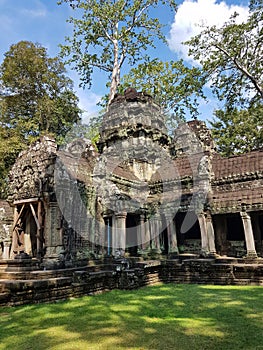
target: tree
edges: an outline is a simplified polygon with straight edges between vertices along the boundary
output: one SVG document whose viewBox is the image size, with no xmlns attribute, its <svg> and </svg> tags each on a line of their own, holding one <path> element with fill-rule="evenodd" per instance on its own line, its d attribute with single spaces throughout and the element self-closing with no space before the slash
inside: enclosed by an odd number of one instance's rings
<svg viewBox="0 0 263 350">
<path fill-rule="evenodd" d="M 7 175 L 19 152 L 38 137 L 42 133 L 49 133 L 53 134 L 59 143 L 62 139 L 71 128 L 73 124 L 80 120 L 80 110 L 77 105 L 78 99 L 72 89 L 72 81 L 65 74 L 66 72 L 63 63 L 57 58 L 48 58 L 46 49 L 38 44 L 26 41 L 22 41 L 11 46 L 4 59 L 0 67 L 0 183 L 0 195 L 4 195 Z"/>
<path fill-rule="evenodd" d="M 46 49 L 39 45 L 25 40 L 11 46 L 4 59 L 0 67 L 0 90 L 1 94 L 0 101 L 1 112 L 0 117 L 0 125 L 9 129 L 15 129 L 24 139 L 24 141 L 29 142 L 43 132 L 53 133 L 58 139 L 66 134 L 72 125 L 80 119 L 80 110 L 77 106 L 78 100 L 72 89 L 73 85 L 71 80 L 65 75 L 66 71 L 64 65 L 57 57 L 53 58 L 48 58 Z"/>
<path fill-rule="evenodd" d="M 153 96 L 158 103 L 162 106 L 165 113 L 168 117 L 168 123 L 172 128 L 177 121 L 182 121 L 187 113 L 194 117 L 198 115 L 198 98 L 204 98 L 203 91 L 203 87 L 204 83 L 202 73 L 199 68 L 195 67 L 191 68 L 185 66 L 182 60 L 177 61 L 163 62 L 157 59 L 148 60 L 131 69 L 129 73 L 123 77 L 121 87 L 122 90 L 130 86 L 143 91 Z"/>
<path fill-rule="evenodd" d="M 189 45 L 189 53 L 193 58 L 201 63 L 203 72 L 204 79 L 211 84 L 213 91 L 216 95 L 224 104 L 223 109 L 215 111 L 216 118 L 211 122 L 212 128 L 212 132 L 217 142 L 218 147 L 222 154 L 227 156 L 252 150 L 263 146 L 263 137 L 262 133 L 263 117 L 263 13 L 263 4 L 262 0 L 252 0 L 250 3 L 250 11 L 247 21 L 237 25 L 238 14 L 236 12 L 220 29 L 215 26 L 207 27 L 198 35 L 190 39 L 186 44 Z"/>
<path fill-rule="evenodd" d="M 204 27 L 201 33 L 187 41 L 185 44 L 189 45 L 189 53 L 193 58 L 201 63 L 207 81 L 212 83 L 212 87 L 214 92 L 220 100 L 224 100 L 227 110 L 238 106 L 244 108 L 263 100 L 263 10 L 262 0 L 258 1 L 251 1 L 250 6 L 250 13 L 246 22 L 237 25 L 238 14 L 236 12 L 220 29 L 215 26 L 209 27 Z"/>
<path fill-rule="evenodd" d="M 263 105 L 257 105 L 259 106 L 252 105 L 254 106 L 244 110 L 239 110 L 236 108 L 229 110 L 217 110 L 215 113 L 216 118 L 211 122 L 212 128 L 212 135 L 218 147 L 219 152 L 224 156 L 228 156 L 258 149 L 263 147 L 263 129 L 262 125 Z"/>
<path fill-rule="evenodd" d="M 62 46 L 62 55 L 69 57 L 67 63 L 71 63 L 81 76 L 81 82 L 83 86 L 91 87 L 92 77 L 94 69 L 98 69 L 108 73 L 110 89 L 108 104 L 112 101 L 120 83 L 120 75 L 121 69 L 126 61 L 131 67 L 138 61 L 147 59 L 146 50 L 151 47 L 155 47 L 154 41 L 158 39 L 164 41 L 166 41 L 161 30 L 162 26 L 157 18 L 150 18 L 149 11 L 160 3 L 164 4 L 168 3 L 171 8 L 175 9 L 175 4 L 173 0 L 106 0 L 61 0 L 58 4 L 67 3 L 75 10 L 80 10 L 81 14 L 75 18 L 71 17 L 68 21 L 74 25 L 73 36 L 66 38 L 68 45 Z"/>
</svg>

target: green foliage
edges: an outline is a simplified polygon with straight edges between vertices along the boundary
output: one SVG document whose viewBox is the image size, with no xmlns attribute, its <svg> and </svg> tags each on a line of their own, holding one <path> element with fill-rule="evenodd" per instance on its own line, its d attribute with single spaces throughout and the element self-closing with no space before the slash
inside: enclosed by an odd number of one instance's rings
<svg viewBox="0 0 263 350">
<path fill-rule="evenodd" d="M 72 37 L 66 37 L 67 45 L 62 46 L 62 55 L 68 57 L 67 62 L 73 65 L 81 77 L 81 85 L 91 87 L 92 81 L 92 77 L 94 69 L 98 69 L 107 73 L 110 86 L 109 103 L 111 102 L 117 90 L 120 80 L 120 73 L 124 62 L 131 66 L 147 57 L 147 49 L 150 47 L 155 47 L 154 41 L 158 39 L 164 41 L 166 41 L 162 32 L 162 26 L 157 18 L 150 18 L 149 13 L 150 9 L 155 7 L 160 3 L 164 4 L 168 3 L 171 8 L 175 10 L 175 4 L 173 0 L 138 0 L 134 1 L 130 0 L 84 0 L 61 0 L 58 4 L 67 3 L 75 10 L 78 11 L 75 17 L 70 17 L 69 23 L 73 24 L 74 29 Z"/>
<path fill-rule="evenodd" d="M 251 1 L 250 6 L 250 15 L 246 22 L 239 24 L 236 21 L 238 14 L 236 13 L 220 28 L 215 26 L 209 27 L 204 27 L 203 31 L 198 35 L 194 37 L 186 43 L 189 47 L 189 53 L 193 58 L 201 63 L 206 81 L 212 83 L 213 91 L 220 100 L 225 101 L 226 108 L 229 109 L 236 107 L 247 107 L 257 103 L 263 99 L 263 82 L 262 78 L 263 64 L 263 5 L 262 1 Z"/>
<path fill-rule="evenodd" d="M 7 128 L 3 128 L 0 124 L 0 198 L 5 198 L 7 194 L 7 182 L 8 174 L 9 170 L 13 164 L 19 152 L 24 149 L 26 145 L 20 135 L 13 129 Z"/>
<path fill-rule="evenodd" d="M 236 108 L 232 110 L 219 110 L 215 112 L 216 118 L 211 122 L 212 130 L 212 134 L 220 152 L 225 156 L 228 156 L 246 152 L 263 147 L 263 105 L 257 105 L 259 106 L 254 106 L 246 110 L 239 110 Z"/>
<path fill-rule="evenodd" d="M 84 297 L 62 302 L 5 308 L 0 311 L 1 322 L 0 335 L 1 339 L 0 350 L 13 349 L 21 350 L 30 349 L 47 350 L 45 349 L 60 350 L 72 349 L 85 350 L 90 349 L 125 350 L 130 349 L 139 350 L 209 350 L 225 350 L 234 349 L 253 350 L 262 348 L 263 322 L 262 286 L 233 286 L 160 284 L 155 286 L 129 291 L 116 290 L 98 295 Z"/>
<path fill-rule="evenodd" d="M 125 75 L 122 80 L 121 91 L 125 89 L 129 86 L 135 87 L 137 90 L 141 90 L 153 96 L 156 101 L 162 106 L 164 111 L 168 116 L 168 123 L 172 128 L 176 122 L 184 120 L 186 112 L 190 113 L 194 117 L 198 115 L 198 98 L 204 98 L 203 91 L 202 89 L 204 84 L 203 78 L 200 69 L 195 67 L 191 68 L 185 66 L 182 60 L 177 61 L 163 62 L 157 59 L 147 60 L 136 67 L 130 70 L 129 74 Z"/>
<path fill-rule="evenodd" d="M 262 147 L 263 143 L 262 129 L 263 121 L 262 111 L 263 93 L 263 8 L 263 4 L 262 0 L 252 0 L 250 3 L 250 12 L 247 21 L 237 25 L 238 14 L 236 13 L 220 28 L 215 26 L 209 27 L 205 27 L 200 34 L 194 37 L 186 43 L 189 47 L 189 53 L 193 58 L 201 63 L 203 72 L 203 77 L 212 87 L 213 91 L 220 101 L 224 102 L 224 108 L 215 112 L 216 118 L 211 122 L 213 135 L 217 143 L 219 151 L 226 156 L 241 153 Z"/>
<path fill-rule="evenodd" d="M 64 136 L 73 124 L 79 120 L 80 111 L 77 105 L 78 99 L 72 90 L 72 81 L 65 74 L 66 72 L 63 63 L 57 58 L 48 58 L 46 49 L 39 45 L 26 41 L 22 41 L 11 46 L 9 51 L 5 55 L 4 60 L 0 67 L 1 100 L 0 101 L 1 113 L 0 118 L 1 126 L 17 130 L 23 136 L 25 141 L 29 142 L 44 131 L 52 133 L 59 137 Z"/>
<path fill-rule="evenodd" d="M 6 175 L 18 154 L 20 150 L 33 141 L 41 134 L 46 133 L 54 135 L 59 144 L 63 138 L 73 125 L 80 120 L 80 110 L 77 105 L 78 99 L 72 89 L 72 81 L 67 77 L 64 65 L 57 57 L 53 58 L 49 58 L 45 49 L 41 45 L 26 41 L 22 41 L 11 46 L 4 59 L 0 67 L 0 130 L 1 134 L 0 143 L 0 150 L 6 150 L 6 156 L 0 158 L 0 175 L 1 181 L 5 183 Z"/>
</svg>

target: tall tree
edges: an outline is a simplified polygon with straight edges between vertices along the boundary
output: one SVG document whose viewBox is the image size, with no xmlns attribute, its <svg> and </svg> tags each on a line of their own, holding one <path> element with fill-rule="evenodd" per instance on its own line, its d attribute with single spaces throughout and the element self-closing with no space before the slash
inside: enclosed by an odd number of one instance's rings
<svg viewBox="0 0 263 350">
<path fill-rule="evenodd" d="M 120 77 L 121 69 L 125 61 L 131 66 L 141 60 L 145 60 L 147 56 L 146 50 L 151 47 L 155 47 L 155 40 L 159 40 L 166 41 L 162 32 L 162 26 L 158 19 L 150 17 L 149 11 L 160 3 L 169 5 L 173 9 L 177 8 L 173 0 L 85 0 L 61 0 L 58 4 L 67 3 L 75 10 L 80 10 L 80 15 L 75 18 L 71 17 L 68 21 L 74 25 L 73 36 L 66 38 L 68 45 L 62 46 L 62 54 L 69 57 L 67 63 L 72 63 L 74 67 L 79 73 L 81 77 L 82 85 L 90 87 L 92 82 L 92 76 L 94 69 L 99 69 L 108 73 L 110 89 L 108 104 L 110 104 L 115 94 L 120 83 Z"/>
<path fill-rule="evenodd" d="M 251 1 L 250 6 L 250 13 L 247 21 L 240 24 L 236 22 L 238 15 L 236 12 L 223 26 L 219 28 L 215 26 L 209 27 L 204 27 L 201 33 L 186 42 L 189 47 L 189 53 L 193 58 L 201 63 L 205 75 L 208 82 L 212 82 L 212 86 L 215 93 L 219 99 L 224 101 L 228 109 L 237 106 L 246 107 L 263 100 L 263 2 L 261 1 Z"/>
<path fill-rule="evenodd" d="M 223 109 L 215 111 L 216 118 L 211 122 L 212 128 L 212 132 L 216 140 L 221 153 L 227 156 L 252 150 L 263 146 L 263 136 L 262 132 L 263 118 L 263 6 L 263 0 L 250 0 L 250 11 L 247 21 L 240 24 L 237 23 L 238 14 L 236 12 L 222 27 L 218 28 L 215 26 L 209 27 L 205 27 L 200 34 L 189 40 L 186 44 L 189 45 L 189 53 L 193 58 L 201 63 L 204 77 L 207 82 L 211 84 L 213 91 L 216 95 L 224 104 Z"/>
<path fill-rule="evenodd" d="M 72 125 L 80 119 L 80 110 L 77 105 L 78 99 L 72 89 L 73 85 L 72 81 L 66 76 L 66 71 L 64 65 L 59 58 L 49 58 L 46 49 L 40 45 L 25 40 L 11 46 L 4 59 L 0 67 L 0 123 L 2 127 L 14 129 L 24 138 L 25 142 L 29 142 L 42 132 L 49 132 L 54 134 L 58 138 L 65 135 Z"/>
<path fill-rule="evenodd" d="M 25 40 L 11 46 L 9 50 L 5 55 L 4 59 L 0 67 L 0 182 L 0 196 L 4 196 L 7 173 L 14 162 L 19 152 L 26 147 L 26 145 L 33 141 L 42 133 L 49 133 L 53 134 L 57 141 L 61 143 L 61 140 L 71 128 L 73 124 L 79 121 L 81 112 L 77 105 L 78 99 L 72 89 L 72 81 L 67 77 L 64 65 L 58 58 L 48 58 L 46 49 L 39 45 Z"/>
</svg>

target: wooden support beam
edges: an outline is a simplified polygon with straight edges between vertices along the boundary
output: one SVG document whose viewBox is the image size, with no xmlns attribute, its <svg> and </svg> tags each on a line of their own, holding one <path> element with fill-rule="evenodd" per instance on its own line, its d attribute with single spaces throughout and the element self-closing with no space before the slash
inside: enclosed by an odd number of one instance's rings
<svg viewBox="0 0 263 350">
<path fill-rule="evenodd" d="M 33 205 L 30 203 L 30 207 L 34 218 L 37 226 L 37 229 L 40 230 L 40 225 L 35 212 Z"/>
<path fill-rule="evenodd" d="M 14 204 L 15 205 L 24 204 L 31 203 L 35 203 L 39 201 L 39 199 L 37 198 L 28 198 L 30 199 L 25 199 L 14 201 L 13 205 Z"/>
<path fill-rule="evenodd" d="M 13 230 L 12 230 L 13 232 L 20 218 L 25 207 L 25 205 L 24 203 L 19 213 L 15 218 L 13 228 Z"/>
</svg>

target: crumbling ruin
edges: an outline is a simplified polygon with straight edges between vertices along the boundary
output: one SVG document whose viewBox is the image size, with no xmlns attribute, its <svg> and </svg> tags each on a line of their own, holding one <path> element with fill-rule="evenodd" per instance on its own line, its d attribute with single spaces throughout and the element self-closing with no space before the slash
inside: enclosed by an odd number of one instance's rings
<svg viewBox="0 0 263 350">
<path fill-rule="evenodd" d="M 223 158 L 217 154 L 209 131 L 203 122 L 195 120 L 179 125 L 172 138 L 168 135 L 161 109 L 150 96 L 128 89 L 123 96 L 116 96 L 102 122 L 97 152 L 88 140 L 74 140 L 63 148 L 58 148 L 54 140 L 45 136 L 20 154 L 10 174 L 9 195 L 8 200 L 13 209 L 13 225 L 5 235 L 1 234 L 2 242 L 10 242 L 10 252 L 6 247 L 1 259 L 26 260 L 32 258 L 42 270 L 73 268 L 87 265 L 87 261 L 109 258 L 117 259 L 137 257 L 145 261 L 162 259 L 175 260 L 181 257 L 213 259 L 223 257 L 258 259 L 263 256 L 263 163 L 262 150 L 228 158 Z M 164 269 L 167 274 L 167 261 Z"/>
</svg>

